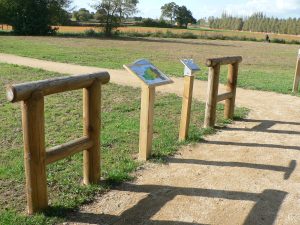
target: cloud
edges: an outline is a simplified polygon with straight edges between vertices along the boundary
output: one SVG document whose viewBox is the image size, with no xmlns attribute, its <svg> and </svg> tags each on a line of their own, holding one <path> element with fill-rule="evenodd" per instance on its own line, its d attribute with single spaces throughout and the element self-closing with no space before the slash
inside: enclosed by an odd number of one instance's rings
<svg viewBox="0 0 300 225">
<path fill-rule="evenodd" d="M 225 11 L 231 14 L 236 15 L 244 16 L 245 15 L 247 16 L 252 14 L 255 12 L 263 12 L 267 14 L 267 15 L 276 16 L 280 16 L 287 17 L 287 15 L 297 15 L 297 11 L 299 11 L 300 9 L 300 0 L 251 0 L 247 0 L 246 3 L 233 4 L 229 4 L 225 7 Z"/>
<path fill-rule="evenodd" d="M 286 11 L 290 11 L 299 10 L 300 8 L 300 0 L 277 0 L 276 3 L 277 8 L 280 10 Z"/>
</svg>

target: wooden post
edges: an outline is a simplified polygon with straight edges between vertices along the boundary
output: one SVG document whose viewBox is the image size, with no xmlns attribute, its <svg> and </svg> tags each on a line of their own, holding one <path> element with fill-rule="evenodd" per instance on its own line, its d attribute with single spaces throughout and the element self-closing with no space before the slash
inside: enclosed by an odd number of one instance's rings
<svg viewBox="0 0 300 225">
<path fill-rule="evenodd" d="M 216 119 L 216 112 L 217 100 L 219 83 L 220 69 L 220 64 L 216 64 L 215 66 L 211 67 L 209 67 L 208 84 L 208 95 L 206 105 L 205 117 L 204 126 L 205 128 L 214 127 Z"/>
<path fill-rule="evenodd" d="M 184 79 L 184 89 L 183 96 L 182 109 L 180 126 L 179 137 L 179 141 L 184 141 L 187 139 L 188 135 L 189 128 L 190 122 L 191 110 L 192 100 L 193 90 L 194 80 L 194 76 L 185 76 Z"/>
<path fill-rule="evenodd" d="M 91 148 L 84 150 L 83 168 L 84 180 L 85 185 L 93 184 L 97 184 L 100 180 L 100 136 L 101 114 L 101 81 L 95 80 L 91 86 L 87 88 L 84 88 L 83 93 L 84 97 L 83 98 L 84 110 L 83 114 L 84 122 L 84 135 L 88 137 L 93 142 L 93 146 Z"/>
<path fill-rule="evenodd" d="M 296 69 L 294 81 L 293 90 L 294 93 L 297 93 L 299 89 L 300 75 L 300 58 L 299 55 L 297 61 L 296 65 Z"/>
<path fill-rule="evenodd" d="M 233 63 L 235 64 L 229 64 L 228 67 L 228 76 L 227 89 L 226 87 L 227 92 L 232 93 L 232 97 L 227 99 L 226 99 L 225 103 L 224 114 L 224 118 L 227 119 L 233 119 L 234 115 L 235 106 L 236 92 L 237 82 L 238 74 L 238 70 L 239 64 L 237 63 Z"/>
<path fill-rule="evenodd" d="M 109 82 L 111 76 L 106 72 L 98 72 L 98 73 L 79 75 L 26 83 L 9 86 L 7 88 L 7 99 L 11 102 L 15 102 L 22 101 L 22 121 L 24 141 L 24 155 L 28 209 L 28 214 L 32 214 L 48 207 L 46 171 L 46 164 L 50 164 L 84 150 L 84 163 L 83 167 L 84 179 L 84 184 L 97 184 L 100 180 L 100 136 L 101 114 L 101 85 Z M 44 96 L 84 88 L 83 95 L 84 137 L 78 139 L 50 149 L 46 152 L 45 145 L 44 112 Z"/>
<path fill-rule="evenodd" d="M 25 176 L 26 174 L 26 188 L 27 196 L 28 214 L 32 214 L 47 208 L 48 204 L 47 189 L 46 173 L 45 158 L 46 153 L 45 146 L 44 121 L 44 98 L 42 94 L 38 92 L 35 92 L 30 99 L 26 100 L 22 102 L 22 124 L 23 128 L 24 150 Z"/>
<path fill-rule="evenodd" d="M 139 154 L 139 159 L 145 161 L 150 157 L 151 152 L 152 148 L 153 130 L 153 119 L 154 109 L 155 91 L 155 87 L 150 87 L 145 84 L 142 84 L 141 104 L 140 133 Z"/>
</svg>

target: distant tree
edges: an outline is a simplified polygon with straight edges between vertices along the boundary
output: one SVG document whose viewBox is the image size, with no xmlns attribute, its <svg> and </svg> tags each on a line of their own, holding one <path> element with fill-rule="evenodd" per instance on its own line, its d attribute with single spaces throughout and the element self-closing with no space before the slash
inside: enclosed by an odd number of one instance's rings
<svg viewBox="0 0 300 225">
<path fill-rule="evenodd" d="M 1 17 L 5 18 L 6 22 L 13 27 L 14 32 L 18 34 L 27 35 L 45 35 L 53 33 L 54 31 L 51 27 L 51 25 L 55 25 L 54 23 L 59 22 L 63 14 L 65 19 L 67 15 L 68 17 L 66 9 L 71 5 L 71 0 L 13 0 L 0 0 L 0 7 L 5 9 L 4 13 Z"/>
<path fill-rule="evenodd" d="M 93 18 L 92 14 L 89 12 L 90 11 L 84 8 L 82 8 L 77 11 L 74 11 L 73 13 L 73 17 L 77 20 L 75 21 L 87 21 Z"/>
<path fill-rule="evenodd" d="M 0 24 L 10 24 L 10 18 L 9 9 L 10 5 L 9 7 L 9 2 L 5 0 L 0 0 Z"/>
<path fill-rule="evenodd" d="M 177 11 L 179 7 L 175 2 L 171 2 L 166 4 L 161 7 L 161 17 L 164 18 L 169 18 L 172 24 L 173 24 L 173 22 L 176 16 L 177 12 Z"/>
<path fill-rule="evenodd" d="M 137 12 L 137 7 L 136 7 L 139 1 L 140 0 L 101 0 L 99 4 L 94 7 L 97 11 L 96 15 L 96 19 L 100 21 L 103 25 L 103 28 L 106 36 L 111 36 L 112 34 L 113 29 L 119 27 L 122 22 L 123 19 Z"/>
<path fill-rule="evenodd" d="M 188 24 L 191 23 L 195 23 L 197 22 L 195 18 L 193 16 L 191 11 L 186 8 L 186 6 L 181 6 L 180 8 L 179 6 L 176 12 L 176 21 L 180 27 L 184 27 L 187 28 Z"/>
<path fill-rule="evenodd" d="M 143 17 L 133 17 L 134 21 L 138 21 L 139 22 L 143 20 Z"/>
<path fill-rule="evenodd" d="M 50 14 L 50 24 L 53 25 L 67 25 L 70 23 L 72 15 L 72 14 L 69 12 L 73 10 L 71 7 L 72 1 L 74 0 L 48 0 L 48 7 Z"/>
<path fill-rule="evenodd" d="M 207 19 L 206 18 L 202 18 L 197 21 L 197 22 L 199 25 L 205 27 L 203 26 L 207 26 Z"/>
</svg>

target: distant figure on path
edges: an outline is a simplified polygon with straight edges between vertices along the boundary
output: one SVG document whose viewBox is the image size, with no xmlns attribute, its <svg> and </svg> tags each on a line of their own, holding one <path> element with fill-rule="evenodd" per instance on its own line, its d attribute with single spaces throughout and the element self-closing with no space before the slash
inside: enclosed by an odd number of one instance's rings
<svg viewBox="0 0 300 225">
<path fill-rule="evenodd" d="M 270 38 L 268 34 L 266 34 L 265 39 L 266 42 L 270 43 L 271 42 Z"/>
</svg>

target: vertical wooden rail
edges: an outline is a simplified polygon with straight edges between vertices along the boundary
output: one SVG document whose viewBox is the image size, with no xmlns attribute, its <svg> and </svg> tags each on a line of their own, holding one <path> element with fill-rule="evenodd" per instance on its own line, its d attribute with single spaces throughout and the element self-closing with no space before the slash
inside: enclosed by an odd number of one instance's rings
<svg viewBox="0 0 300 225">
<path fill-rule="evenodd" d="M 236 63 L 228 65 L 228 80 L 227 84 L 226 91 L 232 93 L 232 97 L 228 99 L 227 98 L 225 102 L 224 115 L 225 119 L 233 119 L 235 107 L 236 91 L 237 84 L 238 72 L 239 65 L 236 61 Z"/>
<path fill-rule="evenodd" d="M 204 125 L 205 128 L 213 127 L 215 123 L 216 119 L 216 114 L 217 100 L 219 84 L 220 69 L 220 65 L 218 62 L 218 64 L 211 67 L 209 67 L 208 82 L 208 92 L 206 104 L 205 118 Z"/>
<path fill-rule="evenodd" d="M 184 87 L 183 98 L 182 109 L 180 126 L 179 137 L 179 141 L 185 141 L 188 135 L 189 126 L 190 122 L 191 109 L 192 101 L 193 90 L 194 80 L 194 76 L 185 76 L 184 79 Z"/>
<path fill-rule="evenodd" d="M 27 207 L 28 214 L 32 214 L 41 210 L 47 208 L 48 204 L 47 189 L 46 172 L 45 157 L 46 152 L 45 147 L 44 120 L 44 98 L 42 94 L 38 92 L 33 93 L 31 98 L 22 102 L 22 124 L 23 128 L 24 150 L 24 157 L 26 180 L 26 189 L 27 195 L 28 209 Z"/>
<path fill-rule="evenodd" d="M 84 180 L 85 185 L 93 184 L 97 184 L 100 180 L 100 136 L 101 114 L 101 81 L 95 80 L 91 86 L 83 89 L 83 105 L 84 113 L 83 111 L 84 125 L 84 133 L 89 139 L 93 141 L 93 145 L 91 148 L 84 150 L 83 168 Z"/>
<path fill-rule="evenodd" d="M 299 89 L 300 75 L 300 55 L 299 55 L 297 60 L 296 67 L 294 82 L 293 88 L 293 92 L 296 93 L 297 93 Z"/>
<path fill-rule="evenodd" d="M 153 129 L 153 119 L 154 109 L 155 91 L 155 87 L 150 87 L 144 84 L 142 84 L 141 104 L 140 133 L 139 154 L 139 159 L 145 161 L 150 157 L 152 147 Z"/>
</svg>

